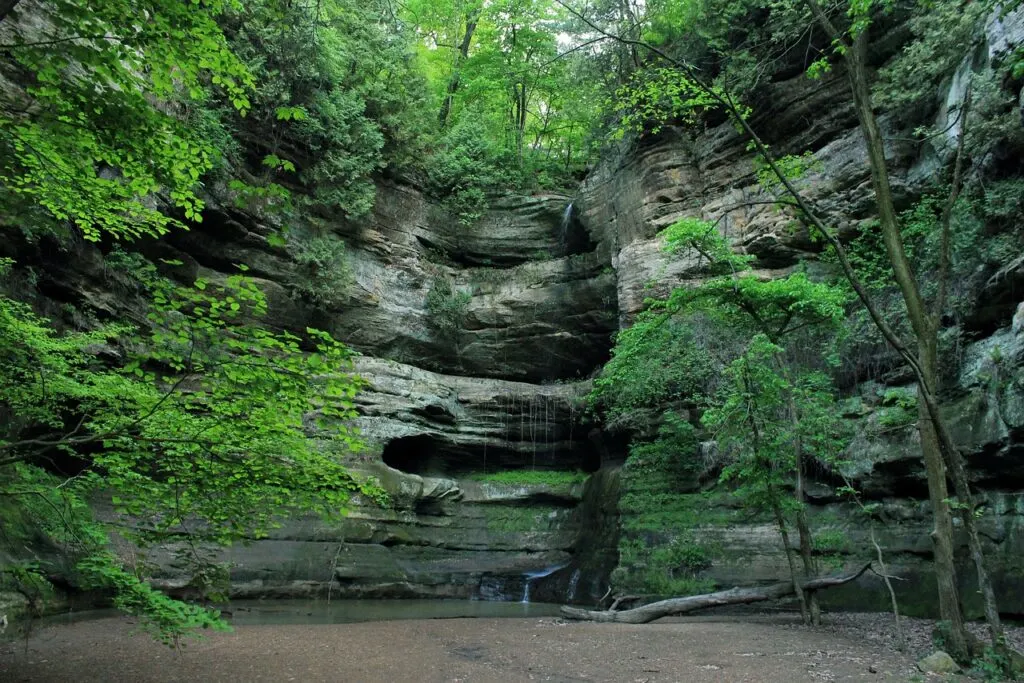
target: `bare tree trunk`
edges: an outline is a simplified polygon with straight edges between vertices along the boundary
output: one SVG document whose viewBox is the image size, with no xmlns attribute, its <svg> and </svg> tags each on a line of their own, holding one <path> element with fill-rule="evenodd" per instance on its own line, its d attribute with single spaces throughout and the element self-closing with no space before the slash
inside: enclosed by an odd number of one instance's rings
<svg viewBox="0 0 1024 683">
<path fill-rule="evenodd" d="M 907 647 L 906 638 L 901 621 L 899 611 L 897 598 L 888 569 L 884 561 L 883 552 L 881 547 L 877 540 L 874 524 L 869 521 L 870 527 L 870 539 L 872 544 L 876 551 L 877 558 L 881 575 L 889 593 L 894 618 L 898 651 L 905 652 Z"/>
<path fill-rule="evenodd" d="M 918 343 L 917 364 L 919 368 L 918 385 L 920 401 L 918 425 L 934 520 L 933 537 L 940 615 L 950 626 L 948 646 L 955 658 L 965 660 L 970 657 L 968 644 L 970 639 L 965 629 L 958 593 L 953 551 L 953 529 L 946 482 L 947 465 L 960 458 L 959 453 L 949 438 L 935 399 L 937 387 L 937 326 L 933 324 L 903 246 L 887 169 L 883 138 L 874 112 L 866 64 L 867 30 L 860 33 L 844 53 L 857 115 L 865 141 L 883 241 L 907 310 L 908 318 Z M 815 0 L 804 0 L 820 25 L 837 39 L 842 36 Z M 983 590 L 988 578 L 982 559 L 976 565 Z M 970 504 L 970 492 L 957 490 L 958 495 L 967 494 L 964 503 Z M 994 626 L 990 620 L 990 627 L 1000 631 L 997 609 Z M 965 527 L 974 525 L 965 519 Z"/>
<path fill-rule="evenodd" d="M 791 580 L 790 586 L 792 590 L 796 595 L 800 608 L 802 618 L 805 624 L 810 624 L 810 614 L 808 608 L 805 592 L 801 588 L 795 563 L 793 559 L 788 529 L 780 508 L 777 503 L 773 505 L 773 511 L 778 528 L 783 542 L 784 550 L 790 572 Z"/>
<path fill-rule="evenodd" d="M 797 503 L 796 522 L 799 538 L 800 552 L 804 570 L 805 579 L 809 581 L 815 578 L 817 574 L 817 568 L 813 555 L 813 541 L 807 517 L 805 501 L 805 459 L 801 440 L 798 436 L 794 448 L 794 456 L 796 475 L 794 494 Z M 807 596 L 809 616 L 811 625 L 820 625 L 821 619 L 819 603 L 816 594 L 812 593 Z M 791 390 L 787 398 L 790 419 L 795 433 L 799 433 L 800 414 Z M 784 373 L 784 368 L 780 367 L 780 371 Z"/>
<path fill-rule="evenodd" d="M 619 0 L 619 10 L 621 19 L 628 27 L 630 37 L 634 38 L 638 38 L 637 32 L 638 22 L 634 12 L 633 12 L 628 0 Z M 631 61 L 634 69 L 640 68 L 640 61 L 636 45 L 631 44 L 626 46 Z"/>
<path fill-rule="evenodd" d="M 803 564 L 805 579 L 809 581 L 815 578 L 817 573 L 817 568 L 813 557 L 812 538 L 806 514 L 802 484 L 802 471 L 798 476 L 798 487 L 797 492 L 799 508 L 796 513 L 796 522 L 798 531 L 801 557 Z M 807 598 L 807 605 L 811 625 L 821 625 L 821 615 L 819 602 L 815 593 L 808 593 Z"/>
<path fill-rule="evenodd" d="M 460 85 L 460 72 L 462 64 L 468 57 L 471 42 L 479 21 L 480 10 L 478 9 L 466 15 L 466 28 L 459 49 L 452 75 L 449 82 L 446 95 L 439 114 L 439 125 L 442 129 L 446 124 L 452 108 L 454 97 Z"/>
</svg>

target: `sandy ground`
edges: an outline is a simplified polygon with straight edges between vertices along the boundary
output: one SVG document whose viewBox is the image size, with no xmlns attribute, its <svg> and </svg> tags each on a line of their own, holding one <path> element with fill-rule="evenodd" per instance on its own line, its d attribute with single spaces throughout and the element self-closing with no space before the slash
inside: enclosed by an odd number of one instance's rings
<svg viewBox="0 0 1024 683">
<path fill-rule="evenodd" d="M 820 629 L 805 628 L 788 615 L 679 618 L 640 626 L 565 622 L 555 618 L 493 619 L 438 619 L 326 625 L 238 626 L 233 633 L 214 635 L 175 652 L 138 633 L 129 618 L 112 618 L 40 629 L 27 641 L 0 644 L 0 682 L 112 681 L 149 682 L 191 681 L 323 681 L 361 683 L 446 683 L 465 682 L 498 683 L 526 681 L 649 683 L 684 681 L 791 683 L 803 681 L 932 681 L 916 672 L 913 655 L 928 644 L 917 642 L 906 656 L 889 648 L 882 615 L 840 615 Z"/>
</svg>

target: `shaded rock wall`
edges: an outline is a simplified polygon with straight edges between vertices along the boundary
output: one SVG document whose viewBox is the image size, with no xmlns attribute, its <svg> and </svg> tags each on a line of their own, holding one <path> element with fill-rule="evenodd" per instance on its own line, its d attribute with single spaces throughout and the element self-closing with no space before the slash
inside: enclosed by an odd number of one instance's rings
<svg viewBox="0 0 1024 683">
<path fill-rule="evenodd" d="M 481 220 L 467 227 L 412 187 L 381 182 L 374 211 L 367 219 L 351 224 L 327 224 L 316 231 L 345 240 L 344 266 L 352 275 L 342 299 L 326 307 L 294 294 L 305 274 L 285 248 L 272 246 L 267 238 L 277 227 L 262 218 L 213 203 L 201 226 L 148 247 L 153 255 L 182 259 L 195 271 L 230 272 L 236 262 L 249 265 L 254 276 L 264 279 L 271 299 L 270 319 L 279 325 L 299 329 L 311 324 L 326 330 L 361 352 L 451 374 L 538 382 L 583 377 L 608 357 L 609 336 L 616 328 L 614 275 L 597 256 L 569 206 L 569 198 L 559 195 L 502 198 Z M 456 335 L 441 334 L 427 306 L 427 295 L 439 279 L 470 295 L 466 317 Z"/>
<path fill-rule="evenodd" d="M 570 592 L 584 600 L 605 587 L 609 559 L 590 560 L 602 551 L 587 542 L 583 484 L 562 491 L 543 486 L 502 487 L 473 480 L 473 474 L 513 469 L 597 470 L 601 464 L 582 424 L 582 398 L 590 389 L 585 377 L 606 358 L 617 323 L 613 271 L 605 266 L 563 195 L 500 198 L 490 213 L 473 226 L 462 225 L 412 187 L 381 183 L 375 213 L 362 223 L 329 226 L 346 243 L 345 262 L 353 277 L 344 300 L 325 308 L 301 296 L 302 271 L 285 249 L 269 244 L 273 225 L 223 207 L 214 209 L 201 229 L 173 236 L 171 256 L 186 262 L 192 273 L 217 278 L 234 263 L 247 263 L 270 297 L 270 322 L 287 328 L 322 327 L 366 355 L 357 358 L 355 370 L 368 384 L 357 397 L 357 425 L 367 445 L 349 464 L 357 473 L 378 478 L 392 497 L 388 510 L 357 499 L 343 522 L 329 526 L 318 520 L 290 520 L 268 538 L 233 548 L 221 557 L 229 564 L 233 595 L 251 597 L 330 595 L 337 597 L 447 597 L 497 599 L 564 599 Z M 427 305 L 428 292 L 440 281 L 470 296 L 457 332 L 442 334 Z M 173 546 L 157 549 L 158 582 L 169 590 L 187 592 L 188 579 L 173 568 Z M 73 290 L 85 290 L 93 274 L 78 275 Z M 167 245 L 155 244 L 148 249 L 169 252 Z"/>
<path fill-rule="evenodd" d="M 598 466 L 580 425 L 583 398 L 589 390 L 589 382 L 538 385 L 529 383 L 439 374 L 385 360 L 364 357 L 356 360 L 356 371 L 370 383 L 356 398 L 359 414 L 356 424 L 370 445 L 369 458 L 382 453 L 387 461 L 387 447 L 401 439 L 416 443 L 407 471 L 415 469 L 417 473 L 444 474 L 524 468 L 574 470 L 582 468 L 592 471 Z"/>
</svg>

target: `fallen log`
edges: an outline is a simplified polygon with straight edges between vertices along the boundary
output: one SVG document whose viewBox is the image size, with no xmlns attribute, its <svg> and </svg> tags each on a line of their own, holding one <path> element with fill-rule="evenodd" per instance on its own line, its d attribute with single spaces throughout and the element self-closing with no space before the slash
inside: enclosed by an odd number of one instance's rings
<svg viewBox="0 0 1024 683">
<path fill-rule="evenodd" d="M 638 624 L 648 623 L 662 617 L 679 615 L 698 610 L 728 605 L 746 604 L 784 598 L 795 593 L 792 581 L 760 587 L 736 588 L 707 594 L 663 600 L 627 610 L 592 610 L 563 606 L 560 611 L 563 617 L 576 620 Z M 801 587 L 803 591 L 810 593 L 851 582 L 860 576 L 872 566 L 869 562 L 860 567 L 855 573 L 818 578 L 804 583 Z"/>
</svg>

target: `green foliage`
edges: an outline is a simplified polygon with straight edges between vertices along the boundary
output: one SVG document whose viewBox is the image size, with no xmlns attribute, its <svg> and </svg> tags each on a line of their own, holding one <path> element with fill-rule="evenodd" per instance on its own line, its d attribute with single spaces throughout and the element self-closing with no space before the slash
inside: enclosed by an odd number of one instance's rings
<svg viewBox="0 0 1024 683">
<path fill-rule="evenodd" d="M 720 554 L 713 531 L 702 527 L 712 524 L 726 525 L 729 515 L 715 508 L 716 501 L 708 494 L 685 493 L 693 490 L 703 465 L 698 454 L 698 445 L 693 427 L 674 414 L 665 414 L 657 440 L 633 444 L 622 472 L 622 493 L 618 502 L 622 531 L 619 547 L 620 560 L 611 580 L 618 590 L 665 595 L 685 595 L 706 592 L 714 587 L 712 581 L 698 577 Z"/>
<path fill-rule="evenodd" d="M 588 398 L 588 406 L 603 415 L 608 426 L 635 429 L 645 429 L 658 419 L 665 406 L 677 404 L 688 405 L 701 404 L 707 387 L 713 383 L 714 361 L 698 342 L 688 321 L 658 313 L 650 313 L 640 316 L 636 323 L 618 334 L 611 359 L 602 369 Z"/>
<path fill-rule="evenodd" d="M 747 351 L 730 365 L 719 403 L 704 414 L 702 422 L 715 436 L 721 449 L 731 460 L 722 471 L 721 481 L 732 485 L 738 498 L 748 507 L 770 510 L 788 510 L 801 503 L 786 494 L 800 464 L 798 458 L 812 458 L 828 466 L 834 465 L 846 442 L 844 427 L 837 414 L 831 392 L 831 380 L 820 373 L 782 370 L 782 349 L 759 333 L 753 337 Z"/>
<path fill-rule="evenodd" d="M 585 473 L 553 470 L 508 470 L 485 473 L 476 473 L 468 477 L 473 480 L 482 482 L 515 486 L 539 486 L 562 487 L 578 484 L 586 480 L 587 476 Z"/>
<path fill-rule="evenodd" d="M 838 324 L 845 314 L 846 293 L 840 288 L 826 283 L 814 282 L 804 273 L 798 272 L 786 277 L 766 280 L 752 274 L 733 277 L 726 276 L 710 279 L 696 289 L 676 288 L 669 297 L 667 306 L 679 310 L 699 310 L 715 320 L 743 324 L 773 339 L 781 339 L 799 331 L 818 326 L 830 327 Z"/>
<path fill-rule="evenodd" d="M 676 287 L 665 301 L 650 301 L 650 312 L 641 321 L 651 320 L 658 324 L 671 320 L 699 315 L 716 330 L 701 340 L 710 349 L 712 338 L 722 338 L 725 329 L 740 335 L 758 333 L 778 342 L 797 336 L 807 343 L 822 331 L 831 332 L 844 317 L 847 296 L 841 288 L 826 283 L 813 281 L 801 271 L 782 278 L 764 279 L 750 271 L 750 258 L 732 253 L 728 244 L 711 223 L 694 219 L 685 219 L 670 226 L 663 234 L 669 253 L 697 258 L 698 263 L 712 276 L 696 287 Z"/>
<path fill-rule="evenodd" d="M 932 107 L 941 82 L 950 76 L 964 59 L 965 47 L 975 43 L 979 27 L 998 4 L 989 0 L 983 0 L 966 4 L 949 0 L 939 0 L 920 5 L 920 10 L 911 15 L 908 26 L 915 36 L 895 58 L 882 69 L 876 91 L 877 103 L 917 120 Z"/>
<path fill-rule="evenodd" d="M 699 312 L 730 327 L 741 326 L 765 335 L 775 342 L 803 329 L 836 326 L 844 316 L 847 296 L 842 289 L 831 284 L 813 281 L 801 271 L 782 278 L 764 279 L 750 272 L 750 258 L 733 254 L 728 244 L 711 223 L 686 218 L 670 226 L 663 234 L 670 252 L 681 255 L 695 254 L 706 261 L 711 272 L 720 274 L 705 281 L 698 287 L 677 287 L 665 303 L 654 303 L 655 310 L 662 309 L 672 312 Z"/>
<path fill-rule="evenodd" d="M 464 224 L 472 223 L 487 207 L 487 196 L 496 191 L 565 188 L 595 153 L 592 125 L 599 113 L 599 85 L 590 73 L 586 53 L 559 48 L 561 40 L 577 41 L 585 30 L 569 23 L 563 8 L 551 0 L 502 0 L 484 3 L 477 0 L 414 0 L 403 4 L 400 14 L 419 36 L 419 68 L 426 76 L 440 126 L 433 151 L 424 164 L 433 191 L 445 199 Z"/>
<path fill-rule="evenodd" d="M 354 280 L 354 276 L 349 265 L 344 242 L 331 236 L 316 236 L 307 238 L 297 237 L 288 240 L 288 250 L 299 266 L 297 283 L 298 291 L 309 300 L 321 306 L 333 308 L 343 302 Z"/>
<path fill-rule="evenodd" d="M 917 410 L 917 392 L 912 388 L 888 388 L 883 393 L 880 401 L 883 406 L 892 406 L 907 410 Z"/>
<path fill-rule="evenodd" d="M 816 158 L 812 152 L 808 151 L 800 155 L 784 155 L 775 157 L 774 162 L 776 167 L 787 180 L 793 181 L 795 185 L 799 186 L 799 181 L 811 171 L 820 171 L 822 166 L 821 161 Z M 783 194 L 784 186 L 776 173 L 767 163 L 764 158 L 759 156 L 755 161 L 758 183 L 769 192 L 775 194 Z"/>
<path fill-rule="evenodd" d="M 651 441 L 640 441 L 631 445 L 627 471 L 629 476 L 648 477 L 658 480 L 670 490 L 682 491 L 687 489 L 699 473 L 703 465 L 695 455 L 697 448 L 696 434 L 693 426 L 676 413 L 666 412 L 661 417 L 662 421 L 657 432 L 657 438 Z M 631 507 L 627 501 L 626 507 Z"/>
<path fill-rule="evenodd" d="M 663 576 L 665 567 L 658 563 L 674 555 L 654 530 L 693 529 L 693 516 L 679 516 L 680 494 L 702 477 L 720 468 L 719 482 L 731 486 L 742 505 L 760 514 L 771 513 L 779 520 L 788 513 L 800 511 L 804 502 L 791 495 L 798 474 L 810 460 L 831 468 L 848 440 L 834 403 L 830 377 L 813 368 L 827 362 L 828 339 L 845 315 L 846 294 L 838 288 L 814 281 L 799 272 L 780 279 L 764 280 L 749 271 L 750 259 L 735 255 L 712 224 L 689 218 L 673 224 L 664 234 L 669 253 L 693 257 L 712 276 L 696 287 L 677 287 L 665 301 L 650 302 L 650 309 L 635 326 L 620 334 L 613 357 L 595 386 L 591 401 L 600 407 L 602 401 L 623 414 L 640 406 L 654 413 L 675 395 L 656 381 L 678 372 L 684 378 L 705 384 L 700 373 L 715 373 L 715 355 L 734 350 L 721 337 L 747 338 L 735 359 L 725 365 L 717 391 L 707 393 L 696 407 L 705 409 L 700 421 L 717 442 L 717 455 L 706 463 L 695 457 L 696 439 L 691 424 L 667 415 L 657 437 L 647 443 L 634 443 L 625 467 L 621 502 L 624 531 L 648 534 L 639 540 L 651 551 L 635 568 L 620 566 L 618 582 L 623 585 L 645 575 L 646 568 L 654 562 Z M 670 330 L 671 323 L 692 322 L 698 315 L 713 330 L 694 345 L 692 339 L 647 338 L 652 331 Z M 816 344 L 816 351 L 783 347 Z M 686 360 L 697 359 L 695 372 L 675 355 Z M 633 476 L 645 483 L 634 487 Z M 637 538 L 626 533 L 627 542 Z"/>
<path fill-rule="evenodd" d="M 104 234 L 125 238 L 162 234 L 181 222 L 153 206 L 160 193 L 189 220 L 199 221 L 204 204 L 198 193 L 200 177 L 211 168 L 218 153 L 211 143 L 197 134 L 190 122 L 191 113 L 217 94 L 233 109 L 245 114 L 254 80 L 247 67 L 231 52 L 217 20 L 238 5 L 230 0 L 214 0 L 199 7 L 170 0 L 114 0 L 98 5 L 77 0 L 60 0 L 46 5 L 41 16 L 25 21 L 4 20 L 1 35 L 25 89 L 5 88 L 0 104 L 0 201 L 7 219 L 30 229 L 53 230 L 66 223 L 74 225 L 86 239 L 96 241 Z M 126 21 L 126 17 L 144 17 L 146 21 Z"/>
<path fill-rule="evenodd" d="M 381 501 L 379 489 L 353 479 L 334 454 L 359 447 L 358 437 L 348 425 L 354 414 L 353 398 L 362 381 L 351 374 L 350 351 L 324 333 L 310 328 L 305 339 L 255 326 L 250 321 L 265 314 L 267 302 L 255 283 L 241 273 L 216 283 L 199 278 L 192 287 L 178 287 L 160 278 L 151 282 L 152 304 L 144 331 L 111 324 L 93 331 L 59 334 L 25 305 L 0 296 L 0 410 L 8 418 L 0 437 L 1 494 L 15 497 L 41 525 L 47 538 L 78 556 L 82 585 L 112 587 L 123 607 L 143 613 L 165 637 L 176 638 L 181 630 L 209 624 L 213 616 L 169 601 L 127 572 L 110 553 L 103 526 L 92 521 L 85 501 L 99 491 L 109 494 L 117 512 L 132 518 L 134 527 L 118 531 L 141 545 L 187 538 L 185 564 L 201 576 L 212 571 L 201 547 L 263 537 L 288 513 L 314 511 L 329 517 L 339 514 L 353 492 Z M 44 473 L 40 464 L 57 453 L 78 463 L 78 474 L 62 481 Z M 99 356 L 121 355 L 124 364 L 112 367 Z M 319 446 L 306 436 L 310 428 L 318 429 Z"/>
<path fill-rule="evenodd" d="M 631 539 L 620 542 L 620 554 L 619 563 L 612 575 L 612 582 L 618 591 L 631 593 L 652 594 L 660 596 L 684 596 L 706 593 L 715 589 L 713 580 L 697 577 L 700 571 L 710 566 L 711 562 L 708 548 L 698 543 L 690 536 L 680 536 L 665 544 L 653 548 L 640 539 Z"/>
<path fill-rule="evenodd" d="M 457 340 L 464 328 L 468 315 L 469 304 L 472 298 L 472 294 L 456 288 L 449 277 L 439 276 L 434 279 L 426 298 L 426 308 L 431 324 L 443 338 Z"/>
<path fill-rule="evenodd" d="M 897 429 L 915 424 L 918 418 L 917 399 L 916 393 L 913 389 L 897 388 L 891 388 L 886 390 L 881 398 L 881 407 L 878 411 L 878 425 L 884 429 Z"/>
<path fill-rule="evenodd" d="M 693 82 L 676 69 L 658 68 L 644 70 L 633 75 L 631 82 L 618 90 L 615 100 L 617 104 L 620 121 L 616 134 L 620 138 L 630 131 L 658 134 L 665 120 L 677 120 L 690 125 L 695 124 L 704 113 L 716 107 L 716 100 L 703 88 Z"/>
<path fill-rule="evenodd" d="M 390 8 L 377 1 L 329 0 L 315 3 L 253 2 L 227 19 L 232 48 L 261 83 L 252 98 L 252 113 L 236 134 L 249 142 L 248 155 L 259 149 L 267 175 L 261 182 L 289 183 L 297 176 L 309 193 L 297 197 L 298 203 L 352 218 L 366 215 L 373 206 L 375 189 L 371 176 L 387 163 L 416 153 L 415 141 L 422 131 L 427 102 L 424 79 L 413 66 L 411 35 L 388 23 Z"/>
<path fill-rule="evenodd" d="M 821 553 L 842 552 L 849 548 L 850 541 L 847 535 L 840 529 L 831 528 L 822 530 L 814 534 L 813 541 L 814 550 Z"/>
<path fill-rule="evenodd" d="M 483 119 L 469 111 L 447 130 L 441 141 L 441 149 L 433 157 L 428 171 L 432 190 L 444 198 L 448 208 L 459 217 L 460 222 L 466 225 L 472 224 L 484 214 L 488 206 L 488 194 L 517 184 L 509 174 L 509 169 L 514 167 L 514 157 L 494 139 L 488 130 Z"/>
<path fill-rule="evenodd" d="M 736 270 L 746 270 L 754 259 L 749 256 L 735 253 L 718 232 L 715 224 L 695 218 L 684 218 L 672 224 L 661 233 L 661 237 L 665 244 L 665 251 L 672 254 L 697 254 L 698 264 L 718 274 L 730 274 Z"/>
<path fill-rule="evenodd" d="M 987 683 L 1001 683 L 1005 681 L 1017 680 L 1017 675 L 1021 672 L 1015 672 L 1009 657 L 1005 654 L 998 652 L 991 646 L 987 646 L 982 655 L 977 657 L 971 662 L 970 673 L 975 677 Z"/>
<path fill-rule="evenodd" d="M 940 332 L 940 351 L 949 371 L 955 371 L 962 334 L 961 321 L 974 314 L 977 307 L 975 290 L 980 272 L 996 272 L 1019 256 L 1019 241 L 1024 235 L 1015 217 L 1024 205 L 1024 183 L 1015 178 L 987 182 L 982 186 L 968 186 L 950 214 L 950 231 L 948 276 L 950 280 L 943 317 L 954 324 Z M 931 298 L 937 296 L 941 254 L 941 217 L 947 200 L 945 187 L 925 195 L 898 216 L 906 252 L 920 280 L 923 294 Z M 847 254 L 861 281 L 870 288 L 877 306 L 896 331 L 907 332 L 905 308 L 894 283 L 892 269 L 876 223 L 868 223 L 847 245 Z M 840 353 L 847 365 L 856 365 L 861 358 L 876 356 L 885 344 L 874 325 L 861 310 L 848 315 Z"/>
<path fill-rule="evenodd" d="M 118 558 L 107 549 L 110 543 L 105 526 L 93 520 L 87 499 L 94 491 L 88 477 L 59 478 L 35 466 L 19 463 L 0 470 L 0 497 L 12 502 L 5 507 L 0 529 L 7 542 L 26 541 L 51 543 L 57 550 L 76 559 L 72 579 L 84 590 L 96 589 L 112 593 L 115 607 L 142 618 L 141 629 L 167 645 L 179 646 L 183 637 L 193 637 L 202 629 L 228 630 L 227 625 L 216 610 L 175 600 L 155 590 L 137 574 L 126 569 Z M 41 614 L 44 602 L 53 592 L 46 576 L 50 567 L 38 560 L 10 562 L 0 567 L 0 584 L 29 598 L 31 617 Z M 26 533 L 43 535 L 41 539 L 26 537 Z M 13 524 L 11 515 L 21 518 L 19 524 Z"/>
</svg>

